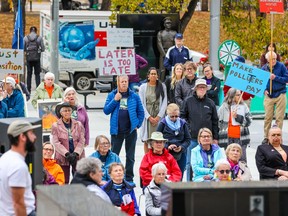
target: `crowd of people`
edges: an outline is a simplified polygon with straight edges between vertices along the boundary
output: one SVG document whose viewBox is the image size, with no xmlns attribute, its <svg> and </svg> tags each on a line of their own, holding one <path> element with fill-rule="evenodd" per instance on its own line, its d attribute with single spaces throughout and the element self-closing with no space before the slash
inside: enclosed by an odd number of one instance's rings
<svg viewBox="0 0 288 216">
<path fill-rule="evenodd" d="M 43 184 L 82 184 L 97 196 L 129 215 L 141 215 L 134 191 L 135 186 L 134 175 L 135 151 L 138 133 L 144 147 L 144 153 L 139 170 L 141 186 L 146 197 L 146 215 L 161 215 L 161 183 L 166 182 L 181 182 L 186 171 L 186 181 L 200 182 L 219 181 L 252 181 L 252 176 L 247 163 L 246 149 L 250 141 L 249 127 L 252 121 L 252 116 L 241 91 L 234 88 L 226 88 L 224 103 L 219 102 L 220 80 L 214 76 L 212 67 L 209 63 L 203 66 L 204 78 L 197 77 L 197 66 L 190 55 L 184 63 L 182 58 L 176 56 L 179 45 L 188 56 L 189 52 L 183 45 L 183 35 L 178 33 L 174 35 L 176 47 L 169 48 L 163 63 L 173 75 L 161 83 L 159 71 L 154 67 L 148 69 L 146 82 L 140 85 L 138 94 L 134 87 L 139 84 L 139 77 L 131 84 L 127 75 L 117 76 L 117 87 L 108 94 L 103 110 L 106 115 L 110 115 L 110 139 L 102 133 L 95 138 L 95 152 L 89 156 L 85 155 L 85 147 L 89 145 L 90 134 L 88 114 L 84 107 L 79 103 L 76 90 L 72 87 L 66 88 L 64 92 L 55 82 L 54 74 L 49 72 L 45 74 L 43 82 L 39 82 L 31 101 L 35 109 L 38 101 L 53 98 L 63 100 L 55 108 L 56 117 L 53 121 L 50 142 L 43 142 Z M 272 83 L 272 91 L 270 91 L 270 80 L 267 84 L 264 102 L 265 112 L 264 127 L 264 141 L 258 147 L 255 157 L 260 179 L 288 180 L 287 156 L 288 147 L 282 144 L 282 129 L 286 103 L 286 84 L 288 80 L 288 73 L 283 64 L 277 60 L 278 55 L 270 49 L 265 56 L 266 62 L 261 69 L 269 71 L 272 64 L 273 72 L 270 76 Z M 0 192 L 6 195 L 0 197 L 0 215 L 10 215 L 19 211 L 31 216 L 35 215 L 34 197 L 31 193 L 31 178 L 24 160 L 27 153 L 35 151 L 35 135 L 32 130 L 37 127 L 24 120 L 12 122 L 7 132 L 12 147 L 0 158 Z M 23 95 L 25 84 L 21 87 L 11 75 L 2 80 L 0 118 L 25 117 L 24 101 L 30 97 L 31 87 L 30 80 L 26 99 Z M 125 140 L 125 161 L 120 161 L 119 154 Z M 271 128 L 275 105 L 276 124 Z M 236 60 L 243 62 L 243 57 L 239 56 Z M 148 65 L 142 58 L 142 65 Z M 12 160 L 18 161 L 17 165 Z"/>
</svg>

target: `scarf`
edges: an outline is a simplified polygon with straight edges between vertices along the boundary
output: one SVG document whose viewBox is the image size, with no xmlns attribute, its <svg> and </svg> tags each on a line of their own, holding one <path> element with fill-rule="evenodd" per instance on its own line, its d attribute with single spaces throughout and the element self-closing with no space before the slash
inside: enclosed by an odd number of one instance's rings
<svg viewBox="0 0 288 216">
<path fill-rule="evenodd" d="M 179 131 L 179 130 L 181 126 L 180 121 L 180 120 L 179 116 L 175 122 L 171 121 L 168 115 L 166 116 L 165 117 L 165 118 L 167 125 L 171 130 L 175 131 Z"/>
<path fill-rule="evenodd" d="M 232 173 L 232 177 L 233 179 L 237 178 L 238 173 L 240 169 L 239 164 L 237 163 L 235 163 L 229 159 L 228 160 L 229 164 L 230 163 Z"/>
</svg>

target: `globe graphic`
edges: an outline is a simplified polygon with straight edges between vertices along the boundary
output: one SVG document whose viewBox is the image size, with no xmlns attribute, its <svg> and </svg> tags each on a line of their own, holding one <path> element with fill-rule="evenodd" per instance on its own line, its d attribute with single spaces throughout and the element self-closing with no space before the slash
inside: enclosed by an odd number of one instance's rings
<svg viewBox="0 0 288 216">
<path fill-rule="evenodd" d="M 67 46 L 70 50 L 74 51 L 78 51 L 85 43 L 85 38 L 84 34 L 81 29 L 80 29 L 76 27 L 68 27 L 63 34 L 63 42 L 65 45 L 66 48 Z"/>
</svg>

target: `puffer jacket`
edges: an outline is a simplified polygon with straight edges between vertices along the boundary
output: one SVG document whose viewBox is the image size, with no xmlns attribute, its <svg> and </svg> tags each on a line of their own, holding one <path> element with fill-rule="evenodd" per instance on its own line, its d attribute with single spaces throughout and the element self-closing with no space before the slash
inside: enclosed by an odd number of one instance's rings
<svg viewBox="0 0 288 216">
<path fill-rule="evenodd" d="M 65 180 L 64 173 L 60 165 L 57 164 L 56 160 L 52 159 L 43 159 L 42 161 L 43 165 L 46 169 L 54 178 L 56 182 L 60 185 L 61 185 L 65 184 Z"/>
<path fill-rule="evenodd" d="M 152 166 L 155 164 L 159 162 L 163 162 L 167 168 L 167 172 L 168 180 L 173 181 L 171 182 L 176 182 L 180 181 L 182 177 L 182 173 L 177 163 L 177 162 L 174 158 L 168 151 L 168 150 L 164 148 L 163 150 L 163 154 L 162 155 L 154 154 L 152 149 L 146 154 L 144 156 L 141 163 L 140 168 L 140 176 L 142 180 L 143 186 L 147 186 L 150 183 L 152 179 Z"/>
<path fill-rule="evenodd" d="M 144 191 L 145 195 L 145 202 L 146 214 L 148 213 L 149 215 L 154 216 L 161 216 L 161 189 L 155 183 L 153 178 L 152 180 L 148 186 L 146 187 Z"/>
<path fill-rule="evenodd" d="M 24 110 L 24 99 L 21 90 L 17 89 L 14 89 L 12 95 L 8 96 L 4 99 L 3 100 L 4 103 L 6 103 L 8 109 L 7 116 L 8 118 L 25 117 Z"/>
<path fill-rule="evenodd" d="M 43 99 L 62 99 L 63 97 L 63 92 L 62 88 L 58 85 L 54 83 L 54 89 L 53 89 L 51 98 L 49 97 L 48 93 L 45 88 L 44 86 L 44 82 L 41 82 L 39 86 L 36 89 L 36 91 L 31 102 L 32 104 L 35 109 L 37 108 L 37 100 Z"/>
<path fill-rule="evenodd" d="M 68 132 L 61 118 L 57 122 L 53 123 L 52 128 L 52 136 L 53 142 L 55 146 L 55 158 L 58 164 L 63 166 L 67 166 L 69 165 L 69 161 L 65 158 L 65 154 L 69 152 L 69 143 Z M 74 147 L 74 152 L 75 152 L 79 155 L 79 159 L 85 157 L 84 148 L 85 141 L 84 134 L 84 128 L 80 122 L 75 120 L 71 119 L 72 123 L 71 127 L 71 131 L 73 139 Z"/>
</svg>

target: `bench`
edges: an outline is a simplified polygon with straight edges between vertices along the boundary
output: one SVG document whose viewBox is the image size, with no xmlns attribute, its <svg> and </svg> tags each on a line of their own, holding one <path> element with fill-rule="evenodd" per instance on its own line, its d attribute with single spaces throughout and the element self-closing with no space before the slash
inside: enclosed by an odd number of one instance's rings
<svg viewBox="0 0 288 216">
<path fill-rule="evenodd" d="M 77 93 L 83 95 L 84 97 L 84 106 L 86 110 L 94 110 L 103 109 L 103 107 L 89 107 L 87 104 L 87 96 L 91 94 L 94 95 L 96 95 L 96 91 L 94 90 L 76 90 Z M 65 71 L 67 72 L 69 77 L 70 85 L 71 86 L 73 87 L 74 85 L 74 72 L 70 71 Z M 98 81 L 94 78 L 91 78 L 90 81 L 91 82 L 95 82 Z"/>
</svg>

